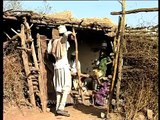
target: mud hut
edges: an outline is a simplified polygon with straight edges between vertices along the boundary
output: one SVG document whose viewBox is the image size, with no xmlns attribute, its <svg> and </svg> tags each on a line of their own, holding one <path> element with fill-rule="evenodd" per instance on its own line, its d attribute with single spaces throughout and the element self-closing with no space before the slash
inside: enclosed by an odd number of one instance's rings
<svg viewBox="0 0 160 120">
<path fill-rule="evenodd" d="M 26 17 L 29 24 L 30 25 L 32 25 L 31 30 L 31 32 L 34 42 L 36 54 L 38 54 L 37 46 L 36 48 L 37 37 L 37 33 L 41 34 L 40 35 L 41 46 L 43 62 L 45 70 L 44 71 L 44 75 L 43 80 L 46 87 L 45 86 L 47 97 L 48 95 L 47 100 L 54 100 L 54 94 L 52 80 L 53 74 L 52 70 L 53 70 L 51 61 L 48 61 L 48 57 L 46 54 L 47 44 L 49 39 L 54 39 L 56 38 L 58 34 L 57 29 L 58 26 L 62 24 L 66 26 L 68 30 L 72 31 L 72 27 L 74 27 L 77 34 L 78 45 L 79 55 L 79 60 L 81 61 L 82 71 L 84 73 L 90 73 L 92 70 L 92 61 L 93 61 L 97 58 L 99 53 L 98 50 L 101 46 L 102 41 L 103 42 L 107 42 L 108 48 L 108 52 L 112 52 L 112 43 L 114 38 L 116 34 L 117 26 L 110 19 L 106 18 L 89 18 L 79 19 L 73 18 L 72 14 L 69 12 L 65 12 L 47 15 L 43 15 L 36 13 L 32 11 L 5 11 L 3 15 L 4 34 L 3 35 L 5 41 L 4 42 L 4 49 L 9 45 L 10 41 L 16 41 L 20 38 L 16 37 L 15 38 L 15 33 L 11 31 L 11 27 L 12 28 L 18 32 L 21 28 L 22 21 L 22 17 Z M 69 49 L 69 55 L 70 57 L 70 53 L 74 50 L 74 46 Z M 73 45 L 75 43 L 70 43 L 72 47 Z M 10 38 L 9 42 L 7 39 Z"/>
</svg>

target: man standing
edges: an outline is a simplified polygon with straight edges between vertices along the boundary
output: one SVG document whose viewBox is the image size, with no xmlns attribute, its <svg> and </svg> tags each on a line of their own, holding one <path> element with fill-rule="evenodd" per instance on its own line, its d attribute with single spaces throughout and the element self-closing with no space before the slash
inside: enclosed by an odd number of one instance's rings
<svg viewBox="0 0 160 120">
<path fill-rule="evenodd" d="M 48 53 L 52 53 L 55 58 L 54 70 L 54 75 L 53 79 L 54 87 L 56 91 L 56 110 L 56 114 L 59 115 L 65 116 L 69 117 L 71 115 L 66 111 L 64 110 L 67 99 L 67 97 L 70 92 L 72 83 L 71 82 L 71 75 L 70 68 L 67 56 L 67 53 L 68 49 L 70 46 L 68 41 L 69 39 L 74 40 L 74 37 L 71 31 L 67 31 L 66 27 L 64 25 L 60 25 L 58 28 L 60 37 L 59 39 L 55 39 L 53 42 L 49 42 L 48 47 Z"/>
</svg>

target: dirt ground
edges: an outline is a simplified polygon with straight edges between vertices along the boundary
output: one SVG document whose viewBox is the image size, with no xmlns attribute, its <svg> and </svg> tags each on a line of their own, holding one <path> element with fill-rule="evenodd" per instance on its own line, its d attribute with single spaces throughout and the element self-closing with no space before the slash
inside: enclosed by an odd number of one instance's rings
<svg viewBox="0 0 160 120">
<path fill-rule="evenodd" d="M 59 116 L 55 116 L 55 106 L 51 107 L 50 112 L 48 112 L 44 113 L 39 110 L 41 109 L 35 108 L 36 109 L 21 108 L 21 110 L 16 107 L 13 107 L 7 108 L 3 114 L 3 119 L 6 120 L 76 120 L 101 120 L 100 116 L 101 112 L 105 112 L 105 108 L 104 107 L 102 108 L 89 105 L 79 104 L 81 103 L 74 105 L 70 105 L 66 106 L 66 110 L 70 113 L 70 117 Z"/>
</svg>

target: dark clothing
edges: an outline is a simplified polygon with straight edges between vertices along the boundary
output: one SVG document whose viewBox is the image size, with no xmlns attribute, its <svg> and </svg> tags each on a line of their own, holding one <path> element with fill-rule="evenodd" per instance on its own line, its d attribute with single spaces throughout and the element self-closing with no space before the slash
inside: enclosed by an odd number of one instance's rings
<svg viewBox="0 0 160 120">
<path fill-rule="evenodd" d="M 105 81 L 105 83 L 104 81 L 100 87 L 100 89 L 96 92 L 94 96 L 95 104 L 95 105 L 99 105 L 103 106 L 105 103 L 106 97 L 109 92 L 109 87 L 108 82 Z"/>
</svg>

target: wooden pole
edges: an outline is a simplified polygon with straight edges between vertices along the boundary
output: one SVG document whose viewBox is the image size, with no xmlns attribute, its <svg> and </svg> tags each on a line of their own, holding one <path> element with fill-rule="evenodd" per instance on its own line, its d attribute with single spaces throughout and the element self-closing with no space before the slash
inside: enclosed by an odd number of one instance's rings
<svg viewBox="0 0 160 120">
<path fill-rule="evenodd" d="M 125 11 L 125 14 L 129 14 L 143 12 L 154 12 L 158 11 L 158 8 L 140 8 L 138 9 L 137 9 Z M 118 11 L 120 12 L 111 12 L 111 15 L 119 15 L 123 14 L 123 11 Z"/>
<path fill-rule="evenodd" d="M 113 45 L 113 51 L 115 54 L 116 50 L 116 44 L 117 40 L 116 42 L 117 38 L 117 34 L 114 38 Z M 118 32 L 117 30 L 116 33 Z"/>
<path fill-rule="evenodd" d="M 120 34 L 118 34 L 117 44 L 116 47 L 117 47 L 116 54 L 114 61 L 114 68 L 112 81 L 110 90 L 109 99 L 109 112 L 111 112 L 112 104 L 111 103 L 114 90 L 116 76 L 117 72 L 118 60 L 120 45 Z M 119 27 L 118 32 L 121 32 L 122 24 L 122 17 L 118 17 L 120 18 L 119 21 L 119 25 L 120 23 Z"/>
<path fill-rule="evenodd" d="M 121 39 L 121 43 L 120 43 L 122 46 L 121 50 L 122 48 L 122 52 L 121 51 L 120 54 L 121 54 L 123 51 L 125 53 L 127 53 L 126 44 L 126 40 L 124 39 L 125 29 L 126 17 L 125 12 L 126 14 L 126 0 L 122 0 L 122 26 Z M 120 60 L 121 58 L 122 60 L 122 55 L 120 55 L 121 56 Z"/>
<path fill-rule="evenodd" d="M 116 31 L 116 36 L 114 38 L 114 44 L 113 42 L 114 49 L 114 53 L 116 53 L 117 49 L 117 41 L 120 34 L 120 30 L 121 22 L 121 17 L 119 17 L 118 28 Z"/>
<path fill-rule="evenodd" d="M 75 49 L 76 55 L 76 67 L 78 75 L 79 86 L 79 90 L 78 88 L 79 91 L 80 96 L 81 94 L 82 101 L 84 104 L 84 96 L 82 88 L 81 76 L 81 72 L 79 67 L 78 64 L 78 44 L 75 31 L 74 26 L 72 29 L 74 37 L 75 37 L 75 47 L 76 51 Z"/>
<path fill-rule="evenodd" d="M 39 67 L 40 72 L 39 73 L 39 81 L 40 95 L 42 107 L 42 111 L 45 112 L 46 112 L 47 106 L 47 93 L 46 90 L 47 92 L 46 86 L 47 88 L 47 85 L 45 81 L 46 81 L 46 76 L 47 78 L 45 71 L 45 66 L 43 62 L 43 58 L 44 59 L 42 55 L 41 46 L 40 36 L 41 35 L 37 34 L 37 38 L 38 52 Z"/>
<path fill-rule="evenodd" d="M 35 98 L 34 94 L 32 81 L 30 77 L 27 77 L 27 81 L 28 81 L 29 93 L 30 101 L 34 108 L 36 106 L 35 102 Z M 22 53 L 22 58 L 24 66 L 24 68 L 26 75 L 27 76 L 30 74 L 29 64 L 28 57 L 27 53 L 23 50 Z M 17 33 L 16 31 L 12 29 L 12 31 L 14 31 L 17 35 L 18 36 L 20 37 L 21 41 L 21 47 L 27 49 L 26 46 L 26 42 L 25 44 L 26 37 L 24 29 L 24 25 L 21 25 L 21 33 Z"/>
<path fill-rule="evenodd" d="M 122 73 L 123 59 L 123 55 L 124 49 L 126 53 L 126 42 L 124 38 L 125 30 L 125 16 L 126 2 L 127 1 L 123 0 L 121 1 L 122 5 L 121 3 L 122 7 L 122 19 L 121 24 L 122 22 L 121 26 L 120 39 L 119 52 L 118 67 L 118 77 L 116 91 L 116 105 L 118 111 L 120 109 L 118 109 L 119 107 L 119 101 L 120 89 L 122 77 Z"/>
<path fill-rule="evenodd" d="M 118 66 L 118 78 L 116 90 L 116 104 L 117 110 L 119 107 L 119 101 L 120 89 L 122 77 L 122 68 L 123 64 L 122 53 L 122 49 L 120 49 L 119 63 Z"/>
</svg>

